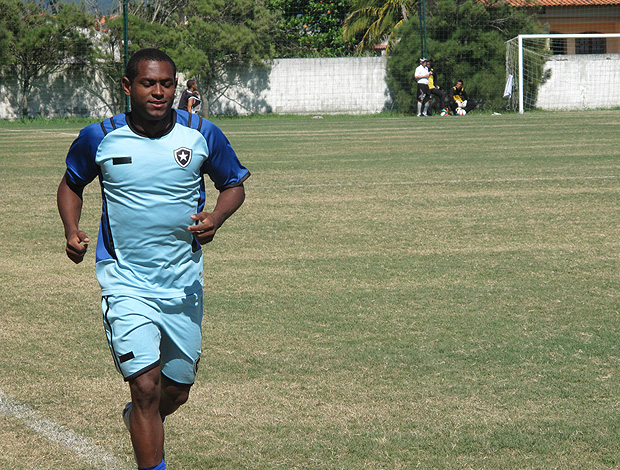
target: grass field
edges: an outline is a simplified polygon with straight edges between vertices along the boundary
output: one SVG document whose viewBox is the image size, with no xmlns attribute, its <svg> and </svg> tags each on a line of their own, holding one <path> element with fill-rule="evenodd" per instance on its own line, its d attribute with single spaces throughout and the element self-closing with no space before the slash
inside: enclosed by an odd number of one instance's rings
<svg viewBox="0 0 620 470">
<path fill-rule="evenodd" d="M 413 117 L 284 117 L 216 120 L 254 176 L 246 183 L 247 202 L 205 249 L 205 316 L 202 367 L 188 404 L 166 421 L 166 458 L 169 469 L 599 469 L 620 467 L 620 113 L 611 111 L 420 119 Z M 119 414 L 128 397 L 127 387 L 114 369 L 103 331 L 93 253 L 79 266 L 66 259 L 61 225 L 55 206 L 55 190 L 63 172 L 65 153 L 82 124 L 52 123 L 0 124 L 0 463 L 1 469 L 133 469 L 131 445 Z M 87 188 L 82 228 L 94 239 L 101 207 L 97 183 Z"/>
</svg>

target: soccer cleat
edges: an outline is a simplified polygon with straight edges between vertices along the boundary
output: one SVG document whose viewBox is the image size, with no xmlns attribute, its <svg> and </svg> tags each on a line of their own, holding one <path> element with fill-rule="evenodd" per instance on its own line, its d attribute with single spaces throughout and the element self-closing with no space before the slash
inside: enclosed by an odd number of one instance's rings
<svg viewBox="0 0 620 470">
<path fill-rule="evenodd" d="M 123 422 L 124 420 L 125 425 L 130 432 L 130 415 L 132 407 L 132 402 L 128 402 L 125 406 L 122 412 Z"/>
</svg>

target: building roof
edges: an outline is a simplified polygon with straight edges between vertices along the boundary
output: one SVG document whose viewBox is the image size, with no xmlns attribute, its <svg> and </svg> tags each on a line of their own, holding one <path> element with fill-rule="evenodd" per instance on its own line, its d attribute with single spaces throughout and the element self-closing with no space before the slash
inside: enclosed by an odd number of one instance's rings
<svg viewBox="0 0 620 470">
<path fill-rule="evenodd" d="M 585 7 L 590 6 L 594 7 L 599 6 L 616 5 L 620 5 L 620 0 L 534 0 L 536 1 L 528 0 L 507 0 L 507 3 L 513 6 L 534 6 L 532 5 L 547 7 L 565 7 L 572 6 Z"/>
</svg>

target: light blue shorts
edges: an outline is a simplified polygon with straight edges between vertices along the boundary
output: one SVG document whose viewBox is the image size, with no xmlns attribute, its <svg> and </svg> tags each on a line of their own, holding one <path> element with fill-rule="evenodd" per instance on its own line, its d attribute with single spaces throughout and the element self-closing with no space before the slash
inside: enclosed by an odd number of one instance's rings
<svg viewBox="0 0 620 470">
<path fill-rule="evenodd" d="M 106 296 L 102 298 L 103 321 L 109 345 L 116 367 L 126 381 L 130 380 L 160 365 L 162 374 L 169 379 L 180 384 L 193 384 L 194 382 L 201 353 L 201 327 L 203 307 L 202 295 L 195 294 L 184 297 L 169 299 L 158 299 L 123 296 Z"/>
</svg>

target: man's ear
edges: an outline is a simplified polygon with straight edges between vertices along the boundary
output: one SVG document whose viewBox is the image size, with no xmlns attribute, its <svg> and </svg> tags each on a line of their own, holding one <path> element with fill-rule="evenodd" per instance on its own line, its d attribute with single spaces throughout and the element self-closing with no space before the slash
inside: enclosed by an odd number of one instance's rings
<svg viewBox="0 0 620 470">
<path fill-rule="evenodd" d="M 130 96 L 131 88 L 131 81 L 127 78 L 129 77 L 124 76 L 125 77 L 122 77 L 121 85 L 122 83 L 122 88 L 124 92 L 127 96 Z"/>
</svg>

